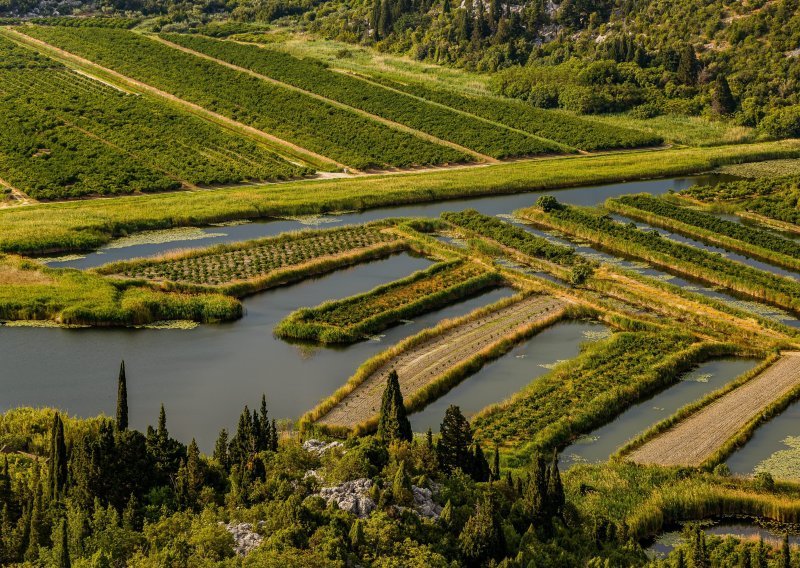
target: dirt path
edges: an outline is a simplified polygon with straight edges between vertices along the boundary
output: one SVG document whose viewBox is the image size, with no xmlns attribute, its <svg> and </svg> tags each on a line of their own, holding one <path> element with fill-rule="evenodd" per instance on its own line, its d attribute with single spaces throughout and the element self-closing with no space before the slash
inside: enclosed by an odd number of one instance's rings
<svg viewBox="0 0 800 568">
<path fill-rule="evenodd" d="M 4 180 L 5 179 L 0 178 L 0 187 L 6 187 L 10 192 L 12 201 L 0 201 L 0 208 L 10 207 L 24 205 L 30 205 L 38 203 L 37 201 Z"/>
<path fill-rule="evenodd" d="M 515 334 L 520 328 L 553 316 L 566 308 L 568 302 L 549 296 L 533 296 L 509 306 L 448 330 L 440 336 L 401 353 L 377 370 L 317 422 L 326 426 L 353 427 L 373 417 L 378 411 L 389 371 L 394 368 L 398 373 L 403 397 L 407 400 L 415 393 L 455 367 L 466 362 L 483 350 Z"/>
<path fill-rule="evenodd" d="M 772 403 L 800 384 L 800 352 L 785 352 L 781 358 L 758 376 L 720 398 L 632 452 L 626 459 L 637 463 L 667 466 L 699 466 L 744 426 Z"/>
<path fill-rule="evenodd" d="M 328 164 L 343 169 L 348 167 L 329 158 L 250 126 L 244 124 L 168 93 L 150 85 L 134 79 L 64 50 L 15 30 L 6 28 L 1 33 L 29 47 L 33 48 L 66 64 L 79 65 L 82 73 L 105 83 L 104 75 L 109 76 L 129 88 L 165 99 L 195 115 L 240 133 L 244 133 L 257 140 L 289 161 L 301 160 L 304 165 L 313 167 L 320 163 Z M 100 76 L 95 75 L 99 72 Z"/>
<path fill-rule="evenodd" d="M 371 113 L 324 96 L 281 81 L 195 50 L 177 44 L 157 36 L 147 36 L 170 47 L 192 55 L 249 75 L 277 86 L 297 92 L 336 107 L 380 123 L 394 129 L 408 133 L 433 143 L 446 146 L 488 163 L 498 163 L 499 160 L 453 142 L 445 140 L 395 121 Z"/>
</svg>

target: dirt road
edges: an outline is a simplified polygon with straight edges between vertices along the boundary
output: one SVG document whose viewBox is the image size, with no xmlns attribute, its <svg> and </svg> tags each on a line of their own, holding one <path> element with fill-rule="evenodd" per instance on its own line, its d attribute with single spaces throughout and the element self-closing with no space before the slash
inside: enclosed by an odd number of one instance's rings
<svg viewBox="0 0 800 568">
<path fill-rule="evenodd" d="M 629 454 L 627 459 L 636 463 L 668 466 L 699 466 L 744 426 L 772 403 L 800 384 L 800 352 L 786 352 L 780 359 L 760 374 L 679 423 Z"/>
<path fill-rule="evenodd" d="M 371 375 L 317 422 L 322 425 L 351 428 L 372 418 L 378 411 L 387 376 L 391 369 L 395 369 L 399 375 L 401 390 L 405 400 L 450 370 L 468 361 L 481 351 L 515 334 L 520 328 L 554 316 L 566 308 L 568 302 L 549 296 L 533 296 L 472 321 L 450 329 L 440 336 L 401 353 Z"/>
</svg>

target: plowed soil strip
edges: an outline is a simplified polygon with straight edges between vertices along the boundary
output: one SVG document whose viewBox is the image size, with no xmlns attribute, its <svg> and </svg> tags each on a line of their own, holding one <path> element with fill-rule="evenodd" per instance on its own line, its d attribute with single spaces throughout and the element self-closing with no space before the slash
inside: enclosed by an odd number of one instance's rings
<svg viewBox="0 0 800 568">
<path fill-rule="evenodd" d="M 800 352 L 787 352 L 774 364 L 760 374 L 679 423 L 631 453 L 627 459 L 638 463 L 668 466 L 699 466 L 744 426 L 772 403 L 800 384 Z"/>
<path fill-rule="evenodd" d="M 370 376 L 317 422 L 327 426 L 351 428 L 370 419 L 378 412 L 388 373 L 392 368 L 398 372 L 402 394 L 406 400 L 422 388 L 432 383 L 439 377 L 455 367 L 468 361 L 484 349 L 514 334 L 520 328 L 550 317 L 567 307 L 566 301 L 548 296 L 534 296 L 451 329 L 440 336 L 410 349 L 398 355 Z"/>
</svg>

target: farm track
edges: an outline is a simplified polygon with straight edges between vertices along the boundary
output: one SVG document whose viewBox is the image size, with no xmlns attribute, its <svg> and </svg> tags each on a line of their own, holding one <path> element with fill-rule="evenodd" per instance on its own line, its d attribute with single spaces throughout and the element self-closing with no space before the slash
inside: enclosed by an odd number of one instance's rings
<svg viewBox="0 0 800 568">
<path fill-rule="evenodd" d="M 372 418 L 378 410 L 388 374 L 393 369 L 398 372 L 402 395 L 407 400 L 421 389 L 433 383 L 444 374 L 474 358 L 480 352 L 512 336 L 521 328 L 550 317 L 559 310 L 564 310 L 568 305 L 566 301 L 549 296 L 533 296 L 448 330 L 438 337 L 411 348 L 399 354 L 382 366 L 346 396 L 317 422 L 325 426 L 351 428 Z"/>
<path fill-rule="evenodd" d="M 73 68 L 78 65 L 82 74 L 107 84 L 108 80 L 103 75 L 111 77 L 126 87 L 165 99 L 196 116 L 239 133 L 254 138 L 288 161 L 297 164 L 297 160 L 301 160 L 305 166 L 313 167 L 320 162 L 343 169 L 347 166 L 295 144 L 263 131 L 239 122 L 178 97 L 172 94 L 127 76 L 77 55 L 27 35 L 17 30 L 5 29 L 0 33 L 26 47 L 32 48 Z"/>
<path fill-rule="evenodd" d="M 742 428 L 774 402 L 800 385 L 800 352 L 785 352 L 779 360 L 757 376 L 700 410 L 632 452 L 626 459 L 637 463 L 667 466 L 700 466 Z"/>
<path fill-rule="evenodd" d="M 339 108 L 359 115 L 370 120 L 383 124 L 391 128 L 411 134 L 417 137 L 433 143 L 449 147 L 460 152 L 465 153 L 483 162 L 490 163 L 499 163 L 499 160 L 466 147 L 437 137 L 406 125 L 354 107 L 325 96 L 309 91 L 226 61 L 177 44 L 157 36 L 147 36 L 150 38 L 160 42 L 172 48 L 249 75 L 253 77 L 304 95 Z"/>
</svg>

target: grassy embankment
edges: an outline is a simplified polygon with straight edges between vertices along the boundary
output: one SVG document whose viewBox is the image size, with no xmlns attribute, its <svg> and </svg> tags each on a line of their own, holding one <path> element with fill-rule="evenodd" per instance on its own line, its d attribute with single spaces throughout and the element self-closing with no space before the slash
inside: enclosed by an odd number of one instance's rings
<svg viewBox="0 0 800 568">
<path fill-rule="evenodd" d="M 800 271 L 800 244 L 767 231 L 723 219 L 707 213 L 678 206 L 666 200 L 642 194 L 610 199 L 605 202 L 606 209 L 705 242 L 758 258 L 770 263 Z"/>
<path fill-rule="evenodd" d="M 139 231 L 235 220 L 359 209 L 503 193 L 513 193 L 688 174 L 711 170 L 724 164 L 800 156 L 800 144 L 796 141 L 779 142 L 714 148 L 635 152 L 612 155 L 555 159 L 503 164 L 449 171 L 369 176 L 343 180 L 302 181 L 262 187 L 228 188 L 214 191 L 190 192 L 64 203 L 44 204 L 0 210 L 0 251 L 30 253 L 74 251 L 95 248 L 117 237 Z"/>
<path fill-rule="evenodd" d="M 326 230 L 312 230 L 284 233 L 277 236 L 168 254 L 162 256 L 110 263 L 97 269 L 97 273 L 142 284 L 148 283 L 165 289 L 192 292 L 217 292 L 240 297 L 356 264 L 385 257 L 409 248 L 409 241 L 385 230 L 395 224 L 391 219 L 365 225 L 340 227 Z"/>
<path fill-rule="evenodd" d="M 19 257 L 0 255 L 0 320 L 15 321 L 50 321 L 65 325 L 101 325 L 116 326 L 148 324 L 166 320 L 190 320 L 200 322 L 212 322 L 232 320 L 242 316 L 242 306 L 237 300 L 218 294 L 189 294 L 171 293 L 145 288 L 113 283 L 99 275 L 72 269 L 52 269 Z"/>
<path fill-rule="evenodd" d="M 667 239 L 654 232 L 643 231 L 633 226 L 616 222 L 599 212 L 574 207 L 562 206 L 547 213 L 535 207 L 519 211 L 520 216 L 537 224 L 562 231 L 618 253 L 642 259 L 664 269 L 694 278 L 713 285 L 722 286 L 734 291 L 797 313 L 800 312 L 800 285 L 796 281 L 769 273 L 697 248 Z"/>
<path fill-rule="evenodd" d="M 449 331 L 516 304 L 530 295 L 524 292 L 476 310 L 462 317 L 443 321 L 438 324 L 404 340 L 364 362 L 347 382 L 330 396 L 323 400 L 300 419 L 301 427 L 308 428 L 325 415 L 377 371 L 393 359 L 403 353 L 437 338 Z M 407 409 L 410 413 L 424 408 L 427 404 L 441 396 L 466 377 L 474 373 L 489 361 L 499 357 L 520 341 L 564 318 L 588 316 L 591 311 L 579 306 L 570 306 L 565 309 L 557 311 L 551 316 L 511 333 L 497 341 L 490 349 L 479 352 L 446 371 L 423 389 L 406 398 L 405 403 Z M 352 431 L 356 433 L 364 433 L 377 426 L 373 416 L 356 426 Z M 348 434 L 350 430 L 336 431 L 328 428 L 329 433 L 340 434 Z"/>
<path fill-rule="evenodd" d="M 682 373 L 708 358 L 740 353 L 743 348 L 727 343 L 701 342 L 691 335 L 673 330 L 664 330 L 657 332 L 620 332 L 608 339 L 589 346 L 576 358 L 559 364 L 551 371 L 506 401 L 486 408 L 473 418 L 477 439 L 504 443 L 508 449 L 506 459 L 509 467 L 523 466 L 533 453 L 563 446 L 577 437 L 605 424 L 633 403 L 674 383 Z"/>
<path fill-rule="evenodd" d="M 797 523 L 800 519 L 800 485 L 791 483 L 776 483 L 774 489 L 766 489 L 747 479 L 715 476 L 707 473 L 690 475 L 684 469 L 649 467 L 614 462 L 600 465 L 578 465 L 563 474 L 568 500 L 575 504 L 580 514 L 604 518 L 627 528 L 627 535 L 636 540 L 655 536 L 664 529 L 680 521 L 716 518 L 733 515 L 752 516 L 784 523 Z"/>
<path fill-rule="evenodd" d="M 498 273 L 487 271 L 475 264 L 454 261 L 438 264 L 425 270 L 418 271 L 408 277 L 376 288 L 365 293 L 340 300 L 329 301 L 313 308 L 302 308 L 292 313 L 281 321 L 274 330 L 277 336 L 286 339 L 309 340 L 324 343 L 352 343 L 379 332 L 401 321 L 454 303 L 487 288 L 501 285 L 502 279 Z"/>
</svg>

